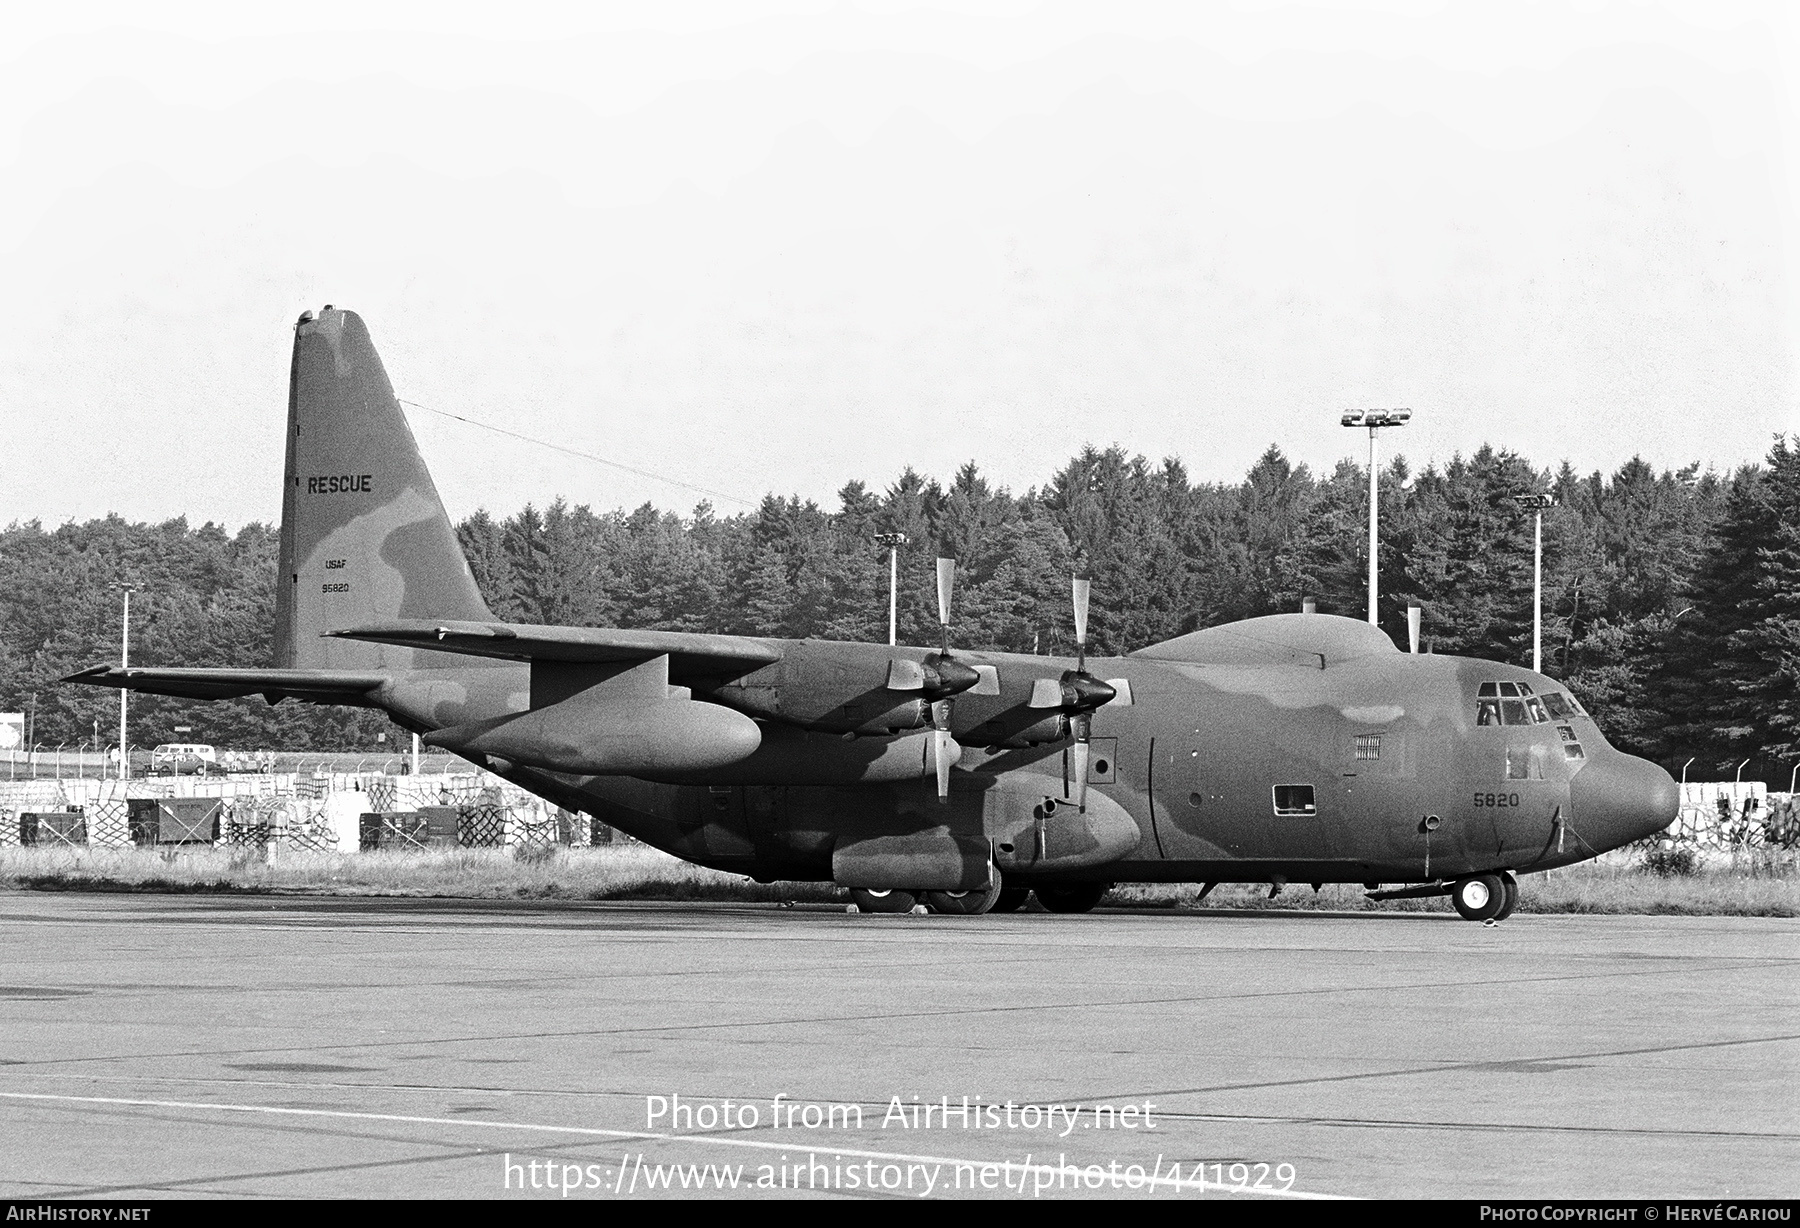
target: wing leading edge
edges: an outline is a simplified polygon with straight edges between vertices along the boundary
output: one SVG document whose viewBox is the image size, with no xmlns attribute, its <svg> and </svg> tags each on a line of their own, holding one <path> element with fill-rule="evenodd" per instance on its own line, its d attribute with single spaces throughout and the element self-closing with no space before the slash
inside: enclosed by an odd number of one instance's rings
<svg viewBox="0 0 1800 1228">
<path fill-rule="evenodd" d="M 303 669 L 126 668 L 98 666 L 68 676 L 65 681 L 159 695 L 205 700 L 231 699 L 260 694 L 272 704 L 288 699 L 321 704 L 374 706 L 369 693 L 390 679 L 385 673 Z"/>
<path fill-rule="evenodd" d="M 399 620 L 326 632 L 328 636 L 505 660 L 592 664 L 641 661 L 667 654 L 671 679 L 716 676 L 737 676 L 781 660 L 784 653 L 778 644 L 748 637 L 659 631 L 414 619 Z"/>
</svg>

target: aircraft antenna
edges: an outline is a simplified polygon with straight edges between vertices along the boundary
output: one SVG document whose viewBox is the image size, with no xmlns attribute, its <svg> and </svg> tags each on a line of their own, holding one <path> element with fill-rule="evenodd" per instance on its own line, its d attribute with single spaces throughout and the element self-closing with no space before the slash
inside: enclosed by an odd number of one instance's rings
<svg viewBox="0 0 1800 1228">
<path fill-rule="evenodd" d="M 403 398 L 396 398 L 401 404 L 524 442 L 533 444 L 574 457 L 595 462 L 618 470 L 750 508 L 758 506 L 757 502 L 724 492 L 690 483 L 594 454 L 565 446 L 452 412 L 442 410 Z"/>
</svg>

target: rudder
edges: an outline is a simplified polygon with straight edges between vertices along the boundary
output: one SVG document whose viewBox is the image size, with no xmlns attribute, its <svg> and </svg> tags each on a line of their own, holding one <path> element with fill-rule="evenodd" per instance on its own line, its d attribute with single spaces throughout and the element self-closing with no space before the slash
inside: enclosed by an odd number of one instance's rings
<svg viewBox="0 0 1800 1228">
<path fill-rule="evenodd" d="M 415 668 L 438 654 L 356 641 L 320 638 L 324 632 L 398 618 L 493 621 L 362 319 L 354 313 L 326 307 L 316 319 L 304 314 L 296 327 L 291 373 L 275 642 L 277 667 L 322 669 Z"/>
</svg>

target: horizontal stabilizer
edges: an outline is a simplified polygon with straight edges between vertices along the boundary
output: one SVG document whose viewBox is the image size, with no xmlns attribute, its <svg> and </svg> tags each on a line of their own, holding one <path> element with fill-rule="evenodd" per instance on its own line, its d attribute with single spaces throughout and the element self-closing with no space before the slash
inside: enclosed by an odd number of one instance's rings
<svg viewBox="0 0 1800 1228">
<path fill-rule="evenodd" d="M 736 677 L 782 659 L 782 649 L 774 643 L 745 637 L 657 631 L 413 619 L 393 621 L 327 632 L 329 636 L 492 658 L 591 664 L 639 661 L 667 654 L 670 678 L 678 683 L 689 678 Z"/>
<path fill-rule="evenodd" d="M 290 698 L 305 702 L 359 706 L 371 704 L 367 694 L 387 681 L 388 675 L 378 672 L 299 669 L 127 668 L 96 666 L 69 676 L 64 681 L 159 695 L 206 700 L 229 699 L 261 694 L 272 704 Z"/>
</svg>

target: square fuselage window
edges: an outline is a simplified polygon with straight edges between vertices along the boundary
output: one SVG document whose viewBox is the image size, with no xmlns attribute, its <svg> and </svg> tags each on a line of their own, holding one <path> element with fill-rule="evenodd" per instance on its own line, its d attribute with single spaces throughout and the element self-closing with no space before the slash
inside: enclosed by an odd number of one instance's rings
<svg viewBox="0 0 1800 1228">
<path fill-rule="evenodd" d="M 1290 817 L 1310 817 L 1316 815 L 1315 787 L 1310 784 L 1273 785 L 1274 810 L 1277 816 Z"/>
</svg>

